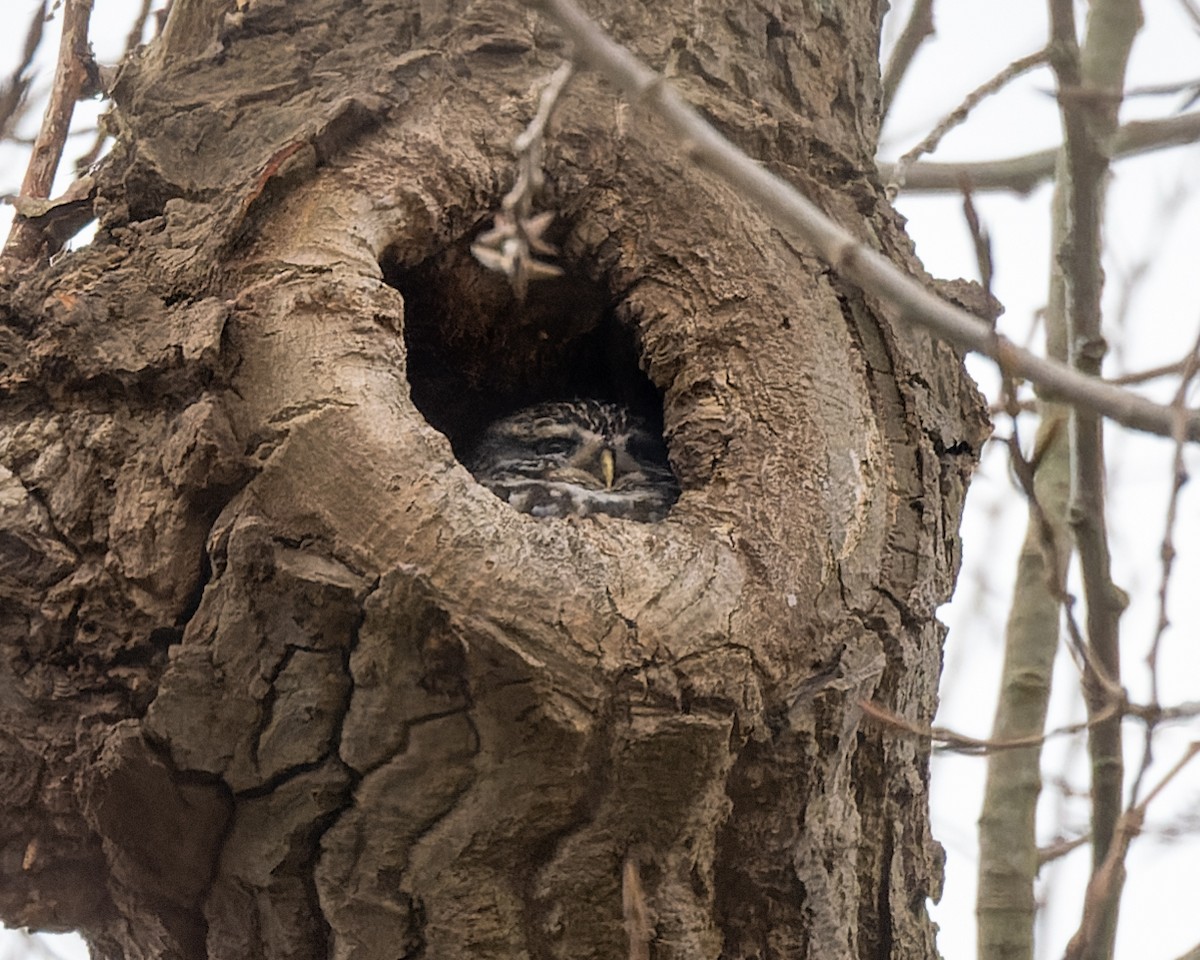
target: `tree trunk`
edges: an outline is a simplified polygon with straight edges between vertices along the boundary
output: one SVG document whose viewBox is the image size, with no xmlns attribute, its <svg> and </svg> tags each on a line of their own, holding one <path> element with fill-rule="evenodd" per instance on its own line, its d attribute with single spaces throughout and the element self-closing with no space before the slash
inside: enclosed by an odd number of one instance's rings
<svg viewBox="0 0 1200 960">
<path fill-rule="evenodd" d="M 654 143 L 653 122 L 586 72 L 570 88 L 547 143 L 545 208 L 554 209 L 566 278 L 534 285 L 524 304 L 468 253 L 514 177 L 509 145 L 535 111 L 538 86 L 567 52 L 552 26 L 516 2 L 384 2 L 175 0 L 164 35 L 121 70 L 113 90 L 116 148 L 96 177 L 97 240 L 0 290 L 0 591 L 0 915 L 7 924 L 80 929 L 99 957 L 266 958 L 924 958 L 936 955 L 925 899 L 937 895 L 941 860 L 927 823 L 928 746 L 862 721 L 866 697 L 921 723 L 932 718 L 942 648 L 934 612 L 952 588 L 963 492 L 987 428 L 980 401 L 954 352 L 891 324 L 887 307 L 849 287 L 735 196 Z M 898 263 L 920 270 L 874 175 L 879 5 L 872 0 L 747 5 L 609 0 L 606 22 L 741 145 Z M 487 420 L 534 399 L 596 393 L 658 404 L 682 496 L 665 522 L 521 515 L 477 483 L 456 458 Z"/>
</svg>

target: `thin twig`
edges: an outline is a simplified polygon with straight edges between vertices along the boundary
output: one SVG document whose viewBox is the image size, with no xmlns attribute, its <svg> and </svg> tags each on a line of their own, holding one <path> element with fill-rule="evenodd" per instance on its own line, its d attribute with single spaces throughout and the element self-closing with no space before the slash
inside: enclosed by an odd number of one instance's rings
<svg viewBox="0 0 1200 960">
<path fill-rule="evenodd" d="M 1068 649 L 1082 675 L 1093 677 L 1098 689 L 1104 693 L 1106 706 L 1123 706 L 1126 701 L 1125 692 L 1095 655 L 1086 640 L 1075 613 L 1077 598 L 1065 588 L 1065 572 L 1068 560 L 1060 548 L 1052 523 L 1036 493 L 1035 476 L 1044 451 L 1060 439 L 1065 426 L 1060 413 L 1058 419 L 1053 421 L 1046 415 L 1044 431 L 1031 460 L 1024 456 L 1017 431 L 1017 404 L 1009 386 L 1004 395 L 1009 398 L 1007 410 L 1012 420 L 1012 434 L 1004 441 L 1009 452 L 1012 472 L 1029 506 L 1031 521 L 1036 524 L 1045 558 L 1047 590 L 1059 603 L 1067 629 Z M 1002 381 L 1002 390 L 1008 381 Z"/>
<path fill-rule="evenodd" d="M 527 127 L 514 141 L 513 150 L 517 157 L 517 175 L 514 185 L 504 197 L 493 226 L 478 237 L 471 247 L 472 253 L 482 265 L 507 276 L 518 301 L 524 301 L 529 281 L 560 276 L 563 271 L 556 265 L 534 255 L 553 256 L 559 251 L 545 239 L 545 232 L 555 218 L 552 211 L 533 214 L 533 202 L 544 186 L 544 157 L 546 132 L 555 109 L 574 74 L 574 65 L 568 61 L 559 66 L 548 80 L 540 96 L 537 112 Z"/>
<path fill-rule="evenodd" d="M 1043 49 L 1011 63 L 995 76 L 974 90 L 919 143 L 900 157 L 894 166 L 886 187 L 889 200 L 893 200 L 904 186 L 908 170 L 921 156 L 933 152 L 944 136 L 967 119 L 971 111 L 985 98 L 996 93 L 1017 77 L 1046 62 L 1048 58 L 1048 51 Z"/>
<path fill-rule="evenodd" d="M 972 241 L 980 276 L 980 280 L 989 301 L 993 298 L 992 289 L 994 270 L 994 264 L 990 237 L 978 214 L 969 187 L 963 186 L 963 213 Z M 1015 402 L 1016 390 L 1012 388 L 1013 399 Z"/>
<path fill-rule="evenodd" d="M 1121 816 L 1116 825 L 1113 838 L 1103 862 L 1094 871 L 1085 894 L 1084 913 L 1079 928 L 1069 942 L 1063 960 L 1079 960 L 1092 954 L 1103 933 L 1124 881 L 1124 862 L 1131 842 L 1141 831 L 1149 805 L 1200 751 L 1200 742 L 1193 742 L 1178 761 L 1140 803 L 1131 805 Z"/>
<path fill-rule="evenodd" d="M 127 34 L 124 45 L 122 59 L 126 58 L 141 44 L 146 24 L 149 18 L 153 0 L 142 0 L 142 5 Z"/>
<path fill-rule="evenodd" d="M 1018 398 L 1014 407 L 1006 398 L 989 404 L 988 410 L 989 416 L 994 418 L 999 413 L 1034 413 L 1038 411 L 1038 404 L 1036 398 Z M 990 440 L 996 441 L 994 435 Z"/>
<path fill-rule="evenodd" d="M 1026 194 L 1054 177 L 1058 147 L 1020 156 L 997 160 L 956 163 L 918 162 L 908 170 L 905 186 L 906 193 L 960 191 L 965 180 L 975 192 L 1000 190 Z M 1164 119 L 1128 122 L 1119 128 L 1110 146 L 1110 156 L 1114 159 L 1138 155 L 1168 147 L 1192 144 L 1200 138 L 1200 111 Z M 881 162 L 878 166 L 882 181 L 887 182 L 892 178 L 895 164 Z"/>
<path fill-rule="evenodd" d="M 942 750 L 980 756 L 991 752 L 1022 749 L 1044 745 L 1048 740 L 1080 733 L 1119 714 L 1147 722 L 1160 723 L 1170 721 L 1192 720 L 1200 715 L 1200 702 L 1190 702 L 1167 708 L 1151 707 L 1122 700 L 1109 705 L 1103 714 L 1078 723 L 1070 724 L 1039 734 L 1012 738 L 976 738 L 944 727 L 923 725 L 906 719 L 873 701 L 861 700 L 858 705 L 873 719 L 896 730 L 937 745 Z"/>
<path fill-rule="evenodd" d="M 1084 834 L 1069 840 L 1060 839 L 1038 850 L 1038 865 L 1039 869 L 1046 864 L 1061 858 L 1090 842 L 1090 834 Z"/>
<path fill-rule="evenodd" d="M 1148 369 L 1110 377 L 1106 378 L 1106 382 L 1119 386 L 1138 384 L 1168 376 L 1178 375 L 1184 371 L 1188 362 L 1187 357 L 1183 360 L 1177 361 Z"/>
<path fill-rule="evenodd" d="M 1047 588 L 1059 602 L 1067 632 L 1068 648 L 1081 675 L 1093 677 L 1098 690 L 1106 697 L 1103 709 L 1126 704 L 1126 695 L 1118 682 L 1111 677 L 1104 664 L 1099 661 L 1087 641 L 1075 613 L 1077 599 L 1063 584 L 1067 559 L 1061 555 L 1052 524 L 1035 492 L 1035 474 L 1041 454 L 1041 450 L 1035 450 L 1033 460 L 1024 458 L 1016 432 L 1016 420 L 1013 416 L 1013 434 L 1006 442 L 1010 455 L 1010 465 L 1030 508 L 1031 516 L 1037 525 L 1046 559 Z M 1042 446 L 1048 446 L 1058 438 L 1054 433 L 1042 439 Z M 1053 429 L 1064 429 L 1066 424 L 1054 424 Z"/>
<path fill-rule="evenodd" d="M 61 158 L 75 104 L 87 87 L 91 60 L 88 44 L 88 30 L 93 0 L 66 0 L 56 73 L 49 101 L 21 188 L 22 197 L 45 198 L 49 196 Z M 34 260 L 47 244 L 41 231 L 19 214 L 15 219 L 1 259 L 9 262 L 26 263 Z"/>
<path fill-rule="evenodd" d="M 141 7 L 126 36 L 121 61 L 127 59 L 140 44 L 151 10 L 153 0 L 141 0 Z M 98 158 L 108 137 L 105 125 L 101 123 L 97 129 L 91 146 L 74 161 L 74 168 L 77 176 L 82 176 L 88 171 Z"/>
<path fill-rule="evenodd" d="M 1000 738 L 976 738 L 939 726 L 927 726 L 910 721 L 875 702 L 863 699 L 858 702 L 865 715 L 890 728 L 936 745 L 940 752 L 952 752 L 975 756 L 981 756 L 999 752 L 1040 747 L 1051 739 L 1079 734 L 1096 723 L 1120 713 L 1120 705 L 1114 705 L 1105 717 L 1063 726 L 1047 732 L 1024 736 Z"/>
<path fill-rule="evenodd" d="M 1180 495 L 1189 478 L 1184 462 L 1184 440 L 1177 434 L 1173 459 L 1173 478 L 1160 550 L 1161 574 L 1158 595 L 1158 616 L 1155 630 L 1146 659 L 1150 682 L 1150 707 L 1157 708 L 1160 702 L 1158 660 L 1162 640 L 1170 624 L 1168 613 L 1168 597 L 1171 575 L 1176 554 L 1174 543 L 1174 532 Z M 1200 336 L 1189 355 L 1172 404 L 1182 410 L 1185 404 L 1187 392 L 1200 370 Z M 1142 759 L 1131 790 L 1131 796 L 1135 801 L 1139 795 L 1143 780 L 1153 761 L 1153 738 L 1158 720 L 1148 720 L 1144 729 Z"/>
<path fill-rule="evenodd" d="M 0 86 L 0 140 L 8 139 L 22 115 L 29 87 L 32 82 L 32 75 L 25 75 L 31 65 L 42 38 L 46 16 L 46 5 L 49 0 L 42 0 L 29 25 L 20 63 L 14 69 L 7 80 Z"/>
<path fill-rule="evenodd" d="M 901 321 L 919 325 L 961 348 L 988 355 L 1010 375 L 1036 383 L 1045 397 L 1089 408 L 1131 428 L 1169 437 L 1173 431 L 1176 414 L 1168 407 L 1115 388 L 1019 348 L 984 321 L 938 298 L 876 251 L 860 243 L 782 179 L 752 161 L 701 119 L 670 85 L 607 36 L 570 0 L 528 0 L 530 5 L 548 14 L 572 40 L 580 57 L 593 64 L 636 103 L 645 106 L 663 121 L 675 143 L 684 148 L 691 161 L 734 187 L 787 235 L 803 237 L 841 275 L 893 305 Z M 1188 440 L 1200 440 L 1200 412 L 1189 411 Z"/>
<path fill-rule="evenodd" d="M 882 95 L 881 118 L 887 116 L 899 87 L 917 51 L 926 38 L 935 34 L 932 0 L 915 0 L 910 15 L 891 52 L 882 80 Z"/>
<path fill-rule="evenodd" d="M 1168 96 L 1187 91 L 1193 93 L 1200 87 L 1200 79 L 1167 83 L 1144 85 L 1127 89 L 1124 98 L 1156 96 Z"/>
<path fill-rule="evenodd" d="M 1192 720 L 1200 716 L 1200 701 L 1186 701 L 1171 707 L 1164 707 L 1158 704 L 1144 704 L 1126 703 L 1126 714 L 1146 723 L 1161 724 L 1186 720 Z"/>
</svg>

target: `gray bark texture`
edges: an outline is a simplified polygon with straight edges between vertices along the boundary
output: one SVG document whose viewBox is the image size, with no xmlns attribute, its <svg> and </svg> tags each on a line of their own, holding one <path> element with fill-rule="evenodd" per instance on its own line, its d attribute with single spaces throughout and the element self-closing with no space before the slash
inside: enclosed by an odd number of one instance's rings
<svg viewBox="0 0 1200 960">
<path fill-rule="evenodd" d="M 925 901 L 938 893 L 941 855 L 928 830 L 928 746 L 863 720 L 863 697 L 921 724 L 934 710 L 943 636 L 933 614 L 952 589 L 963 493 L 988 427 L 980 401 L 955 352 L 893 325 L 887 307 L 847 285 L 743 202 L 657 142 L 653 121 L 588 72 L 573 82 L 547 140 L 545 209 L 554 209 L 567 278 L 535 287 L 524 304 L 467 252 L 514 178 L 510 144 L 534 113 L 539 85 L 568 52 L 551 25 L 514 0 L 175 0 L 163 35 L 122 68 L 112 89 L 115 149 L 95 176 L 96 241 L 0 285 L 0 913 L 6 924 L 81 931 L 100 958 L 788 958 L 928 958 L 936 955 Z M 876 178 L 879 0 L 746 3 L 609 0 L 592 10 L 750 154 L 793 182 L 866 242 L 919 275 L 910 245 Z M 663 523 L 520 515 L 474 481 L 455 455 L 487 419 L 534 397 L 583 393 L 600 381 L 661 396 L 665 436 L 684 494 Z"/>
</svg>

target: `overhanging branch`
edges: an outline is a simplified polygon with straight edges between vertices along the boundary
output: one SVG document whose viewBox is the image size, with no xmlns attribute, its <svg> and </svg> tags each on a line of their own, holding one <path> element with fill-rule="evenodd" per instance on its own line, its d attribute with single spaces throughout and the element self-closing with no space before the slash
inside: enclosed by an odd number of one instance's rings
<svg viewBox="0 0 1200 960">
<path fill-rule="evenodd" d="M 934 192 L 960 193 L 965 183 L 973 192 L 1004 190 L 1027 194 L 1040 184 L 1053 179 L 1058 147 L 1003 160 L 955 163 L 917 162 L 906 172 L 905 189 L 907 193 Z M 1200 111 L 1163 119 L 1131 122 L 1120 127 L 1111 145 L 1111 159 L 1141 154 L 1166 147 L 1190 144 L 1200 139 Z M 893 178 L 895 163 L 879 163 L 880 176 L 886 182 Z"/>
<path fill-rule="evenodd" d="M 1086 408 L 1131 428 L 1162 436 L 1174 436 L 1178 431 L 1179 410 L 1151 401 L 1026 351 L 992 330 L 988 323 L 936 297 L 879 253 L 863 245 L 787 183 L 753 161 L 707 124 L 673 87 L 624 48 L 613 41 L 571 0 L 529 0 L 530 6 L 547 14 L 573 42 L 577 55 L 618 86 L 632 102 L 647 109 L 665 123 L 669 135 L 695 165 L 716 175 L 752 202 L 781 230 L 804 239 L 841 275 L 894 306 L 903 320 L 924 327 L 957 347 L 987 355 L 998 364 L 1006 375 L 1025 379 L 1037 385 L 1044 397 Z M 1200 411 L 1187 411 L 1186 439 L 1200 442 Z"/>
</svg>

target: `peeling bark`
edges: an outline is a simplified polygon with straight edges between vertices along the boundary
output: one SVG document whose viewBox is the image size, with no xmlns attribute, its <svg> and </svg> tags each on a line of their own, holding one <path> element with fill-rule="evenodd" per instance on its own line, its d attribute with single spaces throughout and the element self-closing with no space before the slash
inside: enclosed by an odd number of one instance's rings
<svg viewBox="0 0 1200 960">
<path fill-rule="evenodd" d="M 552 30 L 515 3 L 259 2 L 234 15 L 218 0 L 176 0 L 163 38 L 123 68 L 115 87 L 117 147 L 95 180 L 101 229 L 94 244 L 0 290 L 0 805 L 0 914 L 7 923 L 79 930 L 104 957 L 625 957 L 621 874 L 633 862 L 645 897 L 654 958 L 934 957 L 925 902 L 939 887 L 940 853 L 928 833 L 926 747 L 862 724 L 858 700 L 870 696 L 920 723 L 932 717 L 942 650 L 935 613 L 958 569 L 958 512 L 987 425 L 980 401 L 953 351 L 892 326 L 886 309 L 789 244 L 726 189 L 626 137 L 628 125 L 650 123 L 586 73 L 575 82 L 548 143 L 547 174 L 568 276 L 519 303 L 466 252 L 512 177 L 507 145 L 534 111 L 536 87 L 564 53 Z M 896 261 L 920 269 L 873 172 L 878 92 L 876 4 L 807 2 L 764 10 L 712 4 L 608 4 L 616 30 L 731 136 Z M 521 516 L 475 482 L 454 456 L 489 418 L 528 398 L 595 388 L 658 403 L 682 497 L 664 523 Z"/>
</svg>

